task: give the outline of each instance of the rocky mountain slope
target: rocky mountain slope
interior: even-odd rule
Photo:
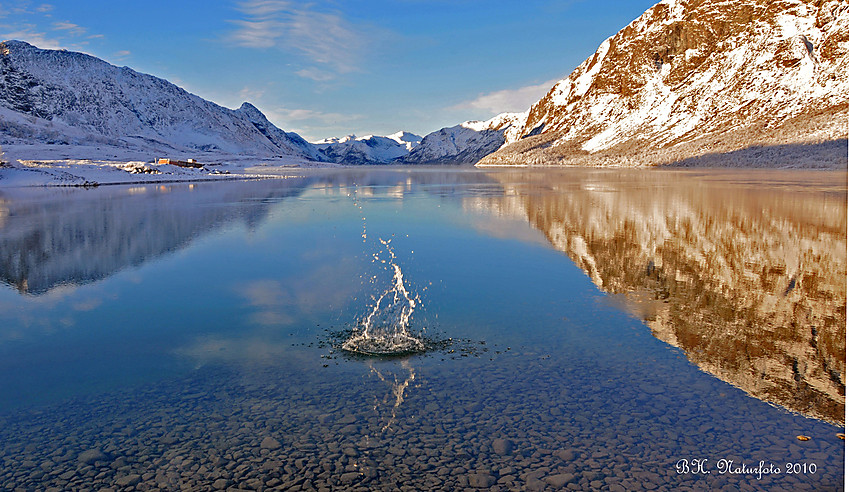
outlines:
[[[386,164],[405,156],[422,141],[422,137],[405,131],[400,131],[394,134],[386,136],[377,136],[371,135],[363,137],[352,135],[340,138],[329,138],[313,143],[330,161],[343,164],[357,165],[380,164]]]
[[[237,110],[227,109],[190,93],[162,79],[115,66],[89,55],[61,50],[42,50],[21,41],[8,41],[0,44],[0,144],[33,143],[69,145],[96,144],[124,148],[173,153],[206,151],[261,156],[290,156],[301,159],[323,160],[316,148],[294,133],[287,133],[272,125],[259,110],[247,103]]]
[[[849,114],[849,4],[841,0],[750,0],[731,2],[724,0],[663,0],[601,45],[595,53],[532,107],[520,131],[504,148],[482,160],[481,165],[653,165],[691,159],[688,163],[710,164],[785,165],[804,155],[826,167],[846,167],[847,118]],[[763,146],[778,148],[764,154]]]
[[[408,154],[397,161],[402,164],[476,164],[480,159],[502,147],[510,139],[517,139],[522,122],[527,118],[527,113],[502,113],[487,121],[468,121],[456,126],[443,128],[429,134],[422,139],[421,143]]]

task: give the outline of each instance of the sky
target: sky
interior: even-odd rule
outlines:
[[[0,40],[18,39],[46,49],[65,49],[84,52],[118,65],[163,78],[199,96],[235,110],[246,100],[259,108],[274,124],[286,131],[294,131],[310,141],[347,135],[388,135],[403,129],[421,135],[468,120],[484,120],[502,112],[524,112],[559,80],[566,77],[604,41],[652,6],[656,0],[421,0],[367,1],[207,0],[123,2],[99,0],[26,1],[0,0]]]

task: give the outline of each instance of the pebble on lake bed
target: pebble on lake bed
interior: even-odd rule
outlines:
[[[480,488],[485,488],[493,486],[496,482],[496,479],[492,476],[488,474],[482,473],[476,473],[468,476],[468,482],[471,487]]]
[[[261,443],[260,446],[261,449],[275,450],[281,448],[281,445],[279,441],[270,436],[264,438]]]
[[[501,456],[505,456],[511,454],[514,448],[514,444],[511,440],[498,438],[493,441],[492,446],[495,453]]]
[[[92,464],[98,461],[102,461],[106,459],[106,455],[98,449],[93,449],[82,452],[78,457],[78,462],[86,464]]]

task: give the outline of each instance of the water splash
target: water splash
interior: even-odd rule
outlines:
[[[411,354],[424,351],[426,347],[425,342],[410,332],[410,320],[418,304],[418,297],[411,294],[406,287],[403,274],[391,245],[391,240],[378,239],[390,257],[382,260],[379,252],[373,256],[375,260],[387,265],[393,276],[389,287],[377,297],[373,297],[373,304],[369,313],[360,320],[350,339],[342,345],[343,350],[360,354],[382,356]]]

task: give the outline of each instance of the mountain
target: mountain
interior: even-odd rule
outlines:
[[[427,135],[423,138],[407,132],[401,132],[385,137],[372,136],[360,137],[353,135],[340,138],[329,138],[314,143],[330,161],[343,164],[393,164],[416,165],[475,164],[483,157],[499,149],[510,139],[518,139],[518,133],[527,117],[527,113],[502,113],[487,121],[468,121],[452,127],[443,128]]]
[[[61,50],[44,50],[20,41],[0,42],[0,143],[99,144],[122,148],[188,153],[206,151],[266,157],[285,156],[311,160],[323,159],[316,148],[295,134],[282,131],[269,122],[258,109],[247,103],[237,110],[228,109],[194,95],[165,80],[137,72],[126,67],[120,68],[89,55]]]
[[[456,126],[444,128],[429,134],[422,139],[421,143],[406,156],[397,161],[402,164],[475,164],[483,157],[495,151],[505,144],[509,139],[517,139],[521,124],[527,117],[527,113],[502,113],[487,121],[468,121]]]
[[[283,131],[270,122],[261,111],[248,102],[244,102],[236,112],[242,114],[253,124],[255,128],[273,144],[285,154],[302,156],[311,160],[322,161],[324,159],[318,148],[305,140],[296,133]]]
[[[405,156],[423,139],[419,136],[405,131],[400,131],[388,136],[376,136],[372,135],[361,137],[351,135],[340,138],[329,138],[313,143],[329,161],[339,163],[353,165],[386,164]]]
[[[705,164],[788,165],[800,156],[810,160],[823,159],[822,165],[845,168],[849,90],[849,3],[833,0],[663,0],[606,41],[567,78],[558,82],[542,99],[532,106],[517,136],[508,145],[482,160],[480,165],[546,165],[550,164],[615,165],[663,164],[679,161]]]

